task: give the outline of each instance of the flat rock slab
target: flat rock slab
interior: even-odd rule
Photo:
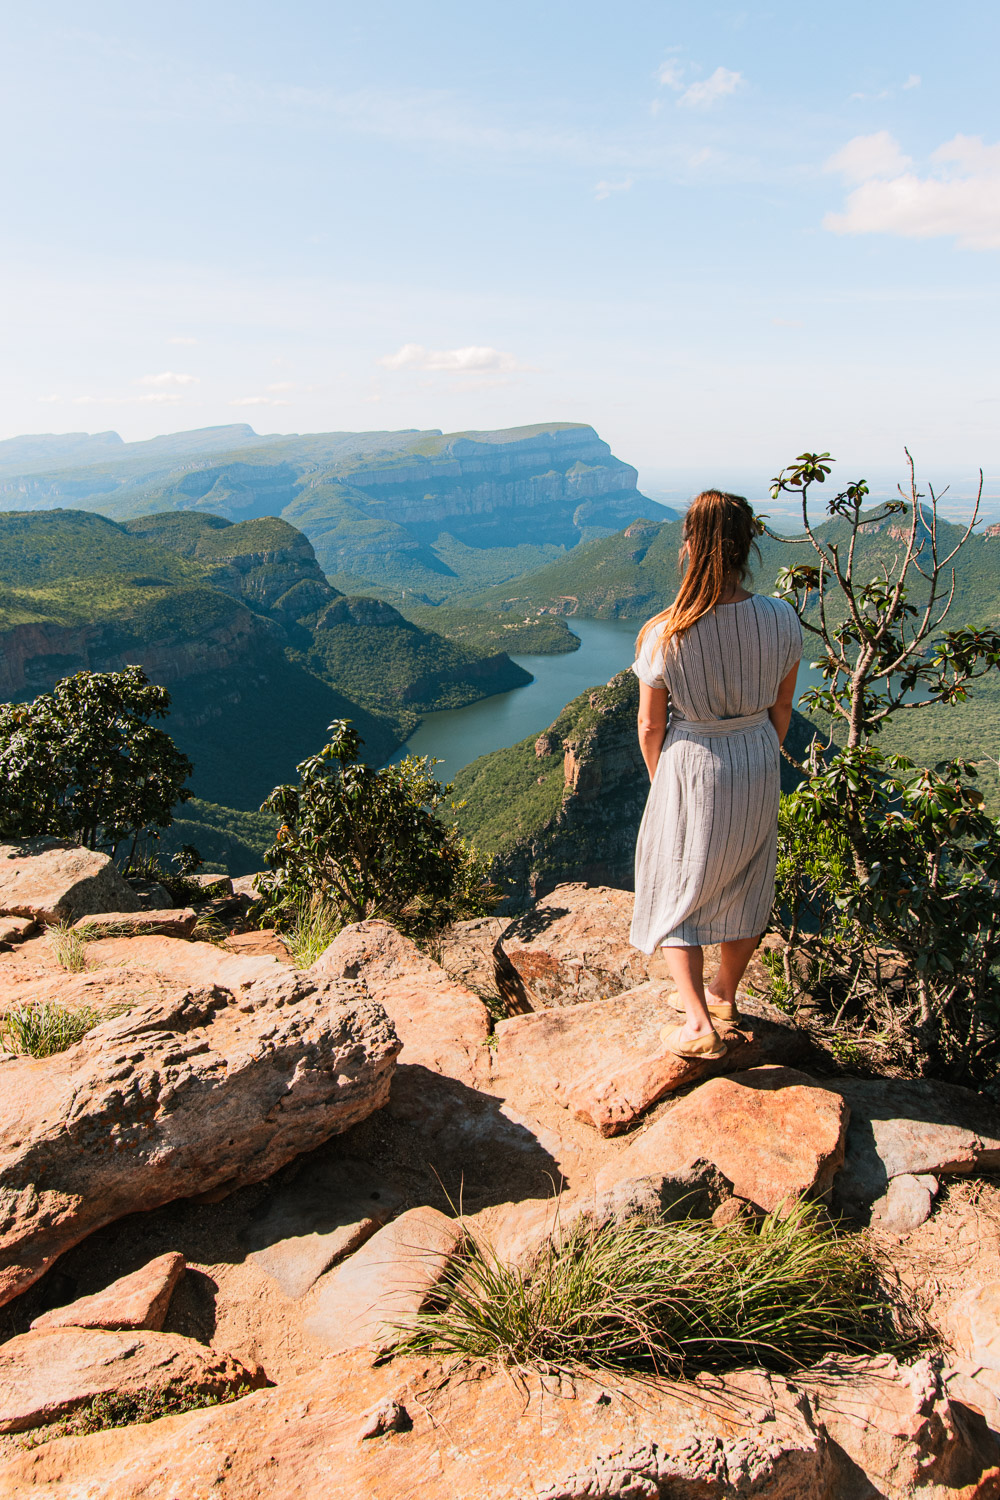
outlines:
[[[893,1500],[995,1500],[997,1490],[988,1437],[976,1430],[959,1402],[923,1388],[920,1370],[879,1367],[870,1381],[892,1411],[887,1434],[877,1409],[878,1428],[843,1430],[845,1447],[829,1435],[824,1395],[817,1411],[799,1384],[755,1370],[683,1384],[668,1381],[526,1376],[514,1382],[506,1372],[455,1372],[425,1360],[396,1360],[376,1365],[361,1352],[334,1358],[294,1379],[236,1402],[132,1427],[56,1441],[19,1455],[0,1468],[1,1500],[38,1492],[101,1500],[353,1500],[642,1500],[671,1496],[702,1500],[851,1500],[870,1494]],[[408,1419],[372,1430],[372,1414],[397,1408]],[[916,1484],[904,1490],[878,1470],[885,1463],[902,1479],[916,1472]]]
[[[113,1219],[194,1194],[234,1188],[266,1179],[291,1159],[364,1119],[386,1103],[399,1042],[385,1012],[350,983],[302,973],[268,958],[237,958],[206,944],[163,938],[108,939],[89,946],[97,962],[119,955],[128,966],[133,995],[157,980],[157,997],[93,1028],[78,1044],[48,1059],[0,1058],[0,1203],[0,1304],[26,1289],[65,1250]]]
[[[526,1090],[548,1094],[607,1137],[628,1129],[656,1100],[702,1077],[750,1069],[765,1064],[798,1060],[806,1044],[795,1028],[760,1017],[745,1017],[738,1027],[723,1028],[728,1054],[717,1062],[683,1059],[664,1049],[659,1034],[664,1024],[677,1024],[681,1018],[665,1002],[661,985],[651,982],[613,998],[513,1017],[496,1025],[496,1077],[518,1095]]]
[[[105,912],[80,918],[72,925],[86,938],[97,940],[102,938],[153,935],[186,938],[192,933],[197,921],[197,913],[191,908],[171,908],[158,910],[144,910],[133,912]]]
[[[906,1174],[914,1176],[959,1174],[1000,1169],[1000,1124],[995,1106],[971,1090],[930,1080],[866,1080],[841,1078],[828,1082],[849,1102],[851,1113],[844,1166],[835,1183],[834,1204],[843,1211],[866,1222],[876,1201],[884,1199],[892,1179]]]
[[[598,1193],[612,1188],[621,1178],[657,1180],[691,1171],[700,1160],[712,1163],[731,1183],[735,1194],[767,1212],[803,1194],[819,1197],[827,1195],[842,1160],[849,1112],[843,1098],[793,1068],[759,1068],[732,1078],[714,1078],[702,1084],[639,1135],[626,1151],[599,1171],[594,1182]]]
[[[417,946],[386,922],[371,920],[345,927],[308,971],[313,975],[355,981],[388,1012],[402,1043],[402,1064],[420,1066],[437,1073],[472,1083],[490,1072],[486,1044],[489,1033],[489,1015],[481,1000],[464,986],[451,979],[440,966],[421,953]]]
[[[27,1332],[0,1345],[0,1432],[20,1432],[53,1422],[101,1395],[196,1391],[217,1396],[244,1386],[254,1388],[266,1383],[261,1369],[179,1335],[144,1331],[124,1332],[68,1327]]]
[[[125,912],[138,910],[138,898],[107,855],[59,839],[37,838],[0,846],[0,914],[26,917],[51,924],[74,921],[82,916],[110,911]]]
[[[403,1208],[402,1194],[367,1163],[350,1159],[319,1160],[314,1156],[290,1169],[291,1178],[271,1196],[264,1210],[242,1236],[251,1252],[249,1259],[277,1281],[287,1296],[299,1300],[323,1273],[353,1253]]]
[[[313,1309],[306,1321],[306,1331],[336,1353],[362,1346],[391,1347],[398,1340],[400,1328],[410,1322],[439,1282],[464,1234],[461,1224],[427,1205],[407,1211],[368,1240],[366,1244],[319,1284]]]
[[[42,1314],[31,1323],[30,1329],[66,1327],[161,1331],[172,1295],[186,1265],[184,1256],[177,1252],[169,1252],[155,1258],[137,1271],[119,1278],[102,1291]]]
[[[282,962],[291,963],[291,957],[284,941],[274,929],[261,929],[254,931],[234,934],[226,938],[222,946],[229,952],[250,956],[271,956]]]

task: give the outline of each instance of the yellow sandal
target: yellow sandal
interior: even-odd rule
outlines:
[[[660,1038],[665,1049],[680,1057],[695,1060],[717,1060],[726,1055],[728,1048],[714,1030],[707,1036],[688,1038],[683,1037],[683,1025],[661,1028]]]

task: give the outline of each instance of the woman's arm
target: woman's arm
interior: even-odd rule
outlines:
[[[654,688],[640,681],[640,690],[638,720],[638,736],[642,755],[652,783],[666,733],[669,703],[669,696],[666,688]]]
[[[779,685],[777,699],[767,712],[778,736],[779,744],[783,744],[788,731],[795,697],[795,689],[799,663],[797,662]]]

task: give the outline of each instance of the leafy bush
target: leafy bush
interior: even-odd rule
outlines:
[[[63,1051],[81,1040],[84,1035],[107,1016],[89,1007],[70,1009],[54,1003],[30,1002],[10,1009],[0,1017],[0,1044],[8,1051],[37,1058],[44,1058]]]
[[[132,665],[117,673],[80,672],[57,683],[53,690],[29,703],[0,705],[0,834],[11,839],[53,834],[114,854],[128,840],[134,850],[142,835],[171,824],[174,805],[189,798],[184,784],[194,768],[166,733],[149,722],[168,713],[170,698],[166,690],[150,683],[141,668]]]
[[[860,1238],[822,1228],[823,1210],[801,1200],[767,1216],[759,1227],[738,1221],[721,1227],[697,1218],[672,1222],[641,1218],[598,1225],[582,1220],[557,1244],[549,1244],[524,1271],[501,1263],[487,1246],[470,1241],[465,1258],[455,1261],[441,1290],[446,1305],[422,1316],[403,1344],[407,1352],[480,1359],[514,1367],[603,1368],[677,1375],[754,1363],[778,1370],[794,1369],[832,1352],[901,1352],[918,1344],[921,1330],[894,1296]]]
[[[967,528],[940,541],[935,491],[926,505],[911,464],[908,494],[864,511],[868,485],[860,480],[832,497],[826,508],[836,525],[820,538],[809,515],[809,489],[830,475],[829,454],[803,454],[774,480],[774,491],[800,494],[804,535],[790,543],[811,546],[812,562],[789,567],[778,577],[779,592],[798,609],[805,630],[819,640],[824,686],[803,694],[803,706],[824,715],[831,727],[826,747],[815,741],[800,768],[806,778],[786,800],[780,830],[777,910],[788,946],[784,978],[789,988],[808,969],[811,987],[844,1016],[891,1045],[908,1066],[978,1083],[995,1075],[1000,1047],[1000,1018],[995,971],[1000,955],[1000,823],[985,812],[975,765],[958,758],[926,768],[880,749],[876,740],[886,722],[963,702],[970,682],[1000,667],[1000,634],[990,629],[942,629],[954,596],[954,559],[973,532],[979,503]],[[888,527],[895,547],[872,578],[858,572],[859,538]]]
[[[260,878],[261,910],[270,913],[282,930],[290,929],[315,902],[329,902],[344,924],[382,915],[414,934],[429,932],[456,918],[486,914],[494,902],[476,851],[434,814],[450,790],[433,779],[431,762],[410,756],[398,764],[374,769],[357,760],[362,741],[345,720],[330,724],[331,740],[321,752],[298,765],[299,784],[278,786],[262,806],[281,820],[274,845],[265,856],[273,872]]]

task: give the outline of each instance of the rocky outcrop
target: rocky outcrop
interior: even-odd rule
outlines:
[[[264,1179],[294,1156],[363,1119],[386,1100],[399,1042],[383,1009],[346,982],[304,975],[274,961],[226,956],[208,945],[163,938],[131,938],[91,946],[108,957],[124,948],[149,985],[153,972],[163,981],[161,995],[97,1026],[68,1051],[40,1060],[7,1056],[0,1060],[0,1089],[5,1103],[0,1122],[0,1302],[6,1302],[36,1280],[66,1250],[103,1223],[196,1192],[227,1190]]]
[[[54,924],[70,922],[108,912],[124,915],[138,911],[139,901],[108,855],[63,840],[44,837],[0,846],[0,914]]]
[[[437,1364],[415,1360],[376,1364],[362,1351],[328,1359],[319,1369],[231,1404],[161,1420],[151,1426],[55,1440],[0,1468],[0,1497],[61,1489],[95,1500],[201,1500],[208,1492],[219,1500],[328,1500],[332,1475],[341,1500],[418,1495],[427,1500],[605,1500],[675,1495],[710,1500],[849,1500],[877,1494],[888,1500],[994,1500],[1000,1471],[988,1436],[965,1409],[930,1381],[925,1367],[857,1361],[849,1374],[862,1385],[857,1409],[871,1417],[867,1424],[837,1404],[844,1384],[820,1382],[820,1390],[758,1371],[702,1378],[690,1385],[587,1376],[488,1373],[481,1369],[454,1374]]]

